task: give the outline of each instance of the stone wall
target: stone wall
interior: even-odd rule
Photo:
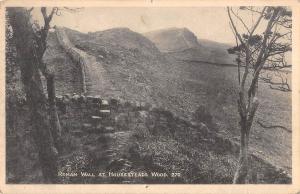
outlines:
[[[84,93],[86,93],[86,68],[87,62],[86,58],[85,53],[74,47],[74,46],[70,41],[66,33],[63,28],[56,28],[55,32],[59,43],[67,53],[72,59],[74,61],[80,66],[82,74],[82,87]]]
[[[57,28],[56,33],[58,38],[58,42],[71,57],[80,67],[82,71],[83,83],[83,90],[85,94],[90,95],[100,95],[103,97],[113,97],[111,96],[119,97],[123,94],[119,89],[118,90],[111,80],[111,78],[101,62],[99,62],[95,56],[91,55],[84,51],[75,47],[70,41],[64,29],[62,28]]]
[[[128,131],[140,118],[141,114],[148,115],[151,113],[153,115],[158,115],[158,120],[156,124],[161,125],[161,131],[150,131],[154,135],[168,135],[173,139],[175,132],[181,139],[180,135],[186,135],[187,131],[179,131],[182,125],[186,126],[190,129],[200,132],[204,137],[208,134],[211,139],[209,144],[215,152],[225,152],[237,158],[239,153],[239,145],[229,139],[223,137],[215,132],[210,131],[206,125],[200,122],[195,122],[190,119],[176,116],[169,111],[154,104],[148,104],[144,102],[136,101],[123,101],[125,100],[111,98],[106,100],[96,96],[89,96],[74,94],[73,95],[67,94],[62,96],[56,96],[57,104],[59,111],[59,115],[60,119],[64,125],[64,129],[67,129],[69,133],[81,134],[83,129],[87,128],[101,132],[105,132],[105,130],[115,130],[114,127],[128,128]],[[83,80],[83,90],[85,94],[87,91],[86,85],[88,60],[86,53],[74,47],[68,38],[64,29],[57,28],[56,33],[59,43],[75,62],[80,66]],[[270,176],[277,177],[284,182],[289,182],[291,178],[288,174],[277,167],[270,164],[254,155],[251,155],[251,161],[268,170],[262,173],[274,172]],[[100,115],[102,102],[108,102],[108,109],[102,109],[109,112],[103,113],[107,114],[105,121]],[[170,124],[169,118],[170,114],[172,118],[171,124],[177,131],[172,130],[168,125]],[[97,127],[101,123],[106,123],[105,126]],[[78,126],[76,130],[73,130],[74,126]],[[145,122],[150,118],[145,118]],[[182,140],[186,142],[191,140]],[[186,137],[190,139],[194,137]]]

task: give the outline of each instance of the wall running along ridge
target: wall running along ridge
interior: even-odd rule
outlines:
[[[97,60],[95,56],[91,55],[84,51],[80,49],[75,47],[70,41],[66,32],[63,28],[57,28],[56,33],[58,40],[59,44],[63,47],[73,60],[80,65],[81,70],[83,79],[83,90],[86,95],[98,95],[106,98],[115,97],[121,97],[121,91],[116,89],[110,80],[110,77],[108,73],[101,62]]]
[[[95,77],[91,76],[87,68],[91,68],[91,60],[89,55],[83,51],[75,47],[70,41],[64,29],[60,28],[56,28],[56,32],[57,38],[59,43],[68,54],[80,67],[82,75],[82,88],[85,95],[81,95],[73,94],[74,95],[66,94],[62,96],[57,96],[56,99],[59,110],[62,105],[66,111],[66,112],[75,111],[74,105],[79,104],[85,104],[90,107],[95,105],[95,102],[98,103],[104,99],[99,97],[100,93],[99,94],[99,90],[94,92],[95,93],[91,95],[87,95],[88,90],[87,85],[94,84],[98,82],[91,83],[91,77],[95,79]],[[111,95],[109,102],[113,101],[117,102],[118,106],[122,106],[127,103],[139,109],[150,111],[157,108],[161,108],[154,104],[149,104],[144,102],[136,101],[126,101],[119,98],[116,101]],[[218,134],[215,134],[216,141],[220,144],[227,148],[228,151],[237,155],[238,155],[239,151],[239,145],[231,140],[225,138]],[[291,179],[291,176],[285,172],[283,172],[280,168],[268,163],[252,154],[251,155],[256,161],[273,169],[273,171],[277,173],[285,179]],[[196,123],[191,121],[191,119],[187,119],[183,117],[179,117],[174,114],[181,122],[188,123],[194,127],[199,128],[203,128],[202,123]],[[113,89],[113,85],[105,83],[103,84],[107,86],[101,88],[102,91],[108,88]],[[97,63],[96,65],[102,65]],[[100,73],[104,73],[101,70]],[[170,112],[169,110],[165,109],[165,110]]]
[[[65,31],[61,28],[56,28],[55,32],[59,43],[72,59],[74,61],[78,64],[79,64],[81,70],[82,76],[83,81],[82,79],[83,86],[82,84],[83,93],[85,93],[87,92],[86,85],[86,62],[84,54],[86,54],[85,53],[78,49],[74,47],[74,46],[70,41],[67,36]]]

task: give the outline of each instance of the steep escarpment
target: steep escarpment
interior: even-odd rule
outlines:
[[[225,44],[219,43],[212,41],[204,40],[200,39],[199,41],[195,34],[186,28],[169,28],[150,32],[143,34],[148,38],[155,43],[161,52],[165,53],[173,58],[180,60],[192,61],[205,62],[217,64],[235,64],[235,57],[227,53],[227,48],[231,47]]]
[[[180,28],[167,28],[169,29],[165,29],[151,32],[145,33],[145,36],[155,43],[158,48],[163,52],[178,52],[186,50],[195,47],[199,46],[197,41],[197,37],[190,31],[186,28],[178,29]]]

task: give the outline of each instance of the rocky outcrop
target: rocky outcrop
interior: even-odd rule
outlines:
[[[199,46],[197,41],[197,37],[190,31],[186,28],[166,28],[168,29],[159,30],[151,32],[145,33],[145,36],[151,40],[153,42],[154,42],[161,52],[178,52],[182,51]]]
[[[197,36],[187,28],[168,28],[164,29],[150,32],[143,34],[148,38],[158,47],[161,52],[165,53],[174,57],[179,60],[191,61],[212,63],[215,64],[235,64],[235,55],[228,55],[227,49],[231,46],[213,41],[203,40],[198,40]]]

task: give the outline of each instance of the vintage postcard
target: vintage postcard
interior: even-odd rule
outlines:
[[[1,107],[1,176],[0,193],[6,194],[35,193],[229,193],[266,193],[295,194],[300,192],[299,115],[300,98],[299,49],[300,3],[296,1],[151,1],[18,1],[8,0],[1,2],[1,82],[2,86]]]

